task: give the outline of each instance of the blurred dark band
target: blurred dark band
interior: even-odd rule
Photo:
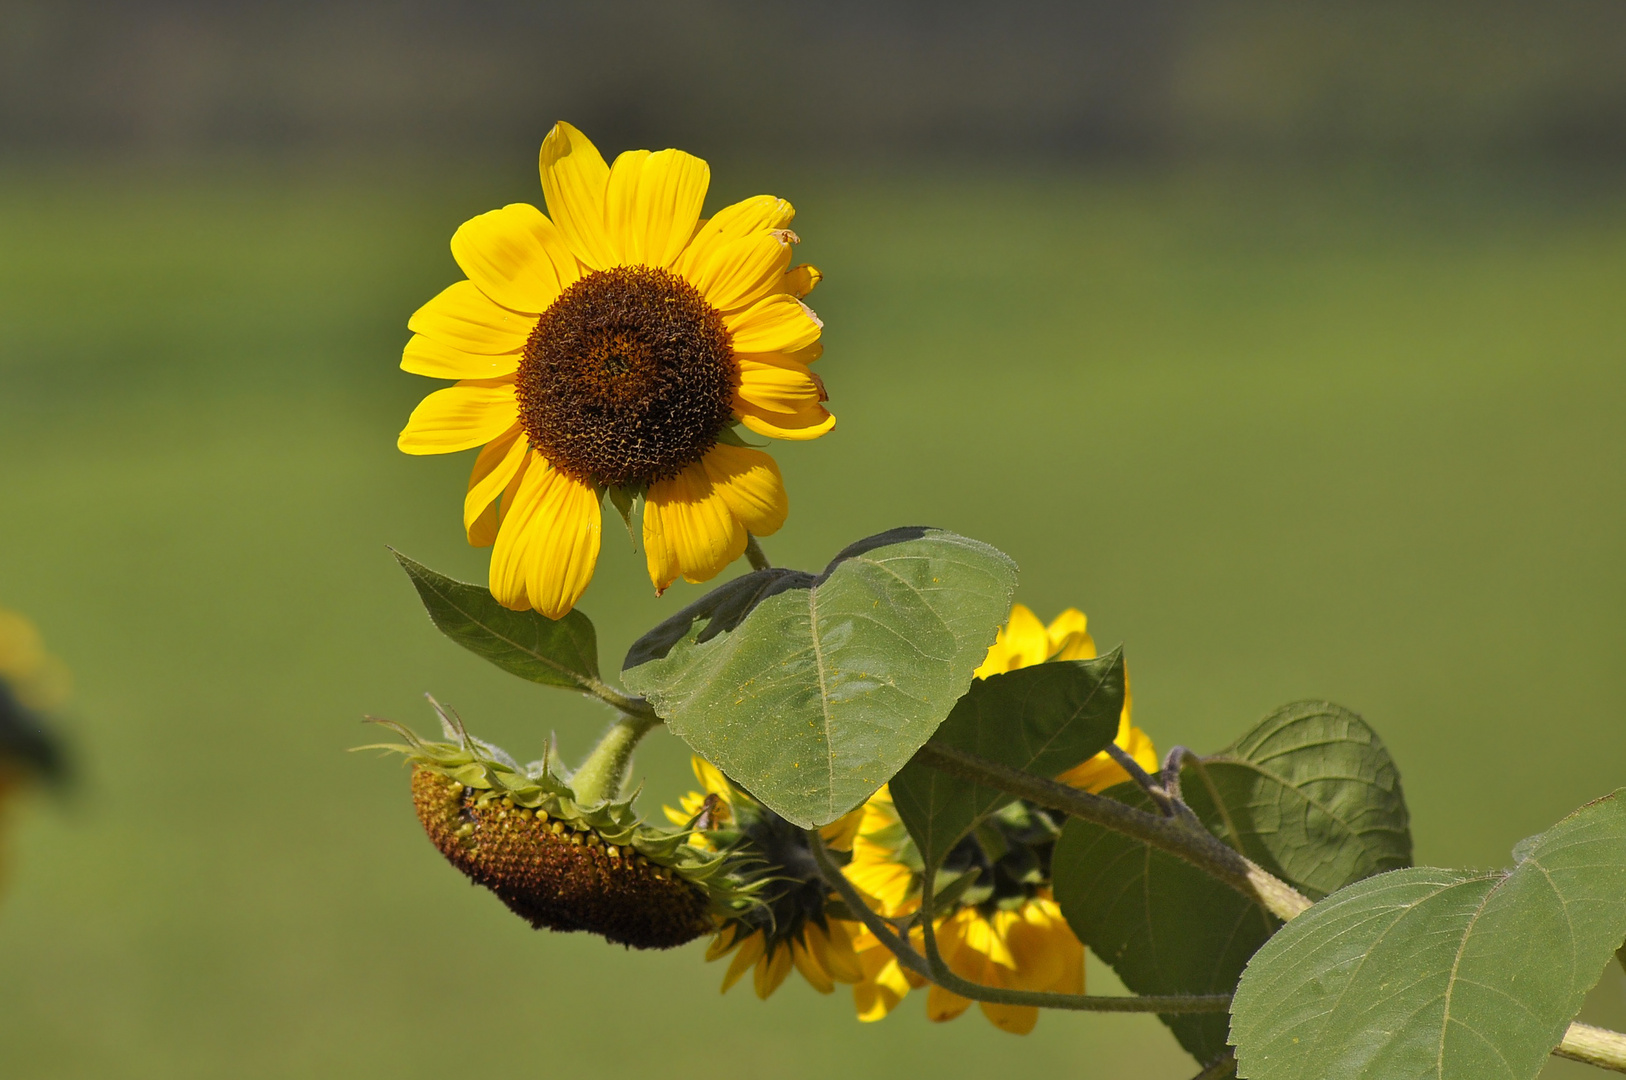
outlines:
[[[534,2],[503,0],[402,4],[355,0],[225,4],[178,0],[13,0],[0,6],[0,153],[107,151],[163,156],[216,151],[442,153],[533,147],[554,119],[570,118],[606,147],[679,145],[705,155],[787,151],[828,160],[928,154],[996,168],[1009,153],[1054,157],[1165,157],[1209,153],[1298,157],[1335,155],[1626,158],[1626,5],[1616,0],[1562,0],[1540,5],[1499,0],[1302,4],[1256,0],[1217,5],[1188,0],[1015,0],[999,4],[928,0],[794,4],[774,0]]]

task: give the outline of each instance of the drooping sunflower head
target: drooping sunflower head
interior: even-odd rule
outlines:
[[[599,549],[602,498],[608,494],[623,512],[642,502],[642,535],[650,577],[659,592],[679,577],[704,582],[744,552],[748,534],[769,535],[783,524],[789,505],[774,459],[745,443],[740,431],[795,441],[816,438],[833,428],[822,382],[808,366],[820,357],[822,324],[801,300],[821,278],[812,266],[791,267],[793,207],[782,199],[757,195],[700,219],[710,175],[706,162],[677,150],[627,151],[608,166],[584,134],[562,122],[546,136],[539,161],[547,215],[529,204],[513,204],[467,221],[452,239],[452,253],[467,276],[414,313],[401,367],[414,373],[459,381],[428,396],[414,411],[398,441],[408,454],[442,453],[482,447],[471,474],[463,518],[471,543],[492,546],[491,591],[505,605],[560,617],[576,604],[592,575]]]
[[[499,748],[471,737],[444,712],[449,742],[430,742],[392,723],[405,742],[382,747],[403,753],[412,764],[412,798],[419,821],[441,854],[475,883],[492,891],[514,912],[539,929],[594,932],[612,942],[638,948],[664,948],[680,945],[714,929],[719,920],[757,905],[748,888],[736,888],[728,872],[735,859],[730,853],[700,850],[685,843],[689,829],[662,830],[641,823],[627,801],[583,807],[565,781],[554,775],[546,759],[522,767]]]

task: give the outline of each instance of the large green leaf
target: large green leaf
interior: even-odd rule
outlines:
[[[1099,659],[1046,663],[974,681],[930,740],[1038,775],[1055,776],[1100,752],[1115,736],[1124,699],[1124,668],[1120,649]],[[927,864],[935,866],[978,820],[1011,800],[1005,793],[953,777],[913,760],[891,780],[890,789],[896,808]]]
[[[1376,733],[1355,713],[1329,702],[1306,701],[1289,704],[1273,712],[1231,747],[1203,760],[1202,769],[1183,769],[1183,795],[1201,817],[1214,823],[1216,834],[1276,875],[1315,899],[1372,874],[1412,865],[1412,845],[1398,771]]]
[[[1626,933],[1626,802],[1621,791],[1583,807],[1544,833],[1517,845],[1512,870],[1492,872],[1415,868],[1373,877],[1331,895],[1284,927],[1250,962],[1235,996],[1231,1036],[1238,1050],[1239,1074],[1252,1080],[1373,1080],[1428,1076],[1440,1080],[1529,1080],[1536,1077]]]
[[[1267,940],[1277,924],[1261,907],[1184,861],[1097,825],[1075,819],[1068,821],[1053,853],[1052,877],[1055,899],[1078,937],[1113,968],[1128,989],[1139,994],[1199,994],[1231,992],[1251,954]],[[1160,1016],[1187,1051],[1205,1065],[1222,1055],[1227,1045],[1227,1019],[1222,1013]],[[1151,800],[1135,785],[1126,783],[1105,791],[1107,796],[1155,813]]]
[[[510,673],[543,685],[586,690],[598,684],[599,672],[595,627],[584,613],[575,610],[555,621],[533,611],[514,611],[501,607],[486,588],[448,578],[397,552],[393,552],[416,588],[435,626],[452,640]]]
[[[1009,558],[988,545],[939,529],[896,529],[848,547],[818,577],[794,571],[766,569],[729,582],[657,627],[630,649],[622,674],[628,687],[649,699],[673,732],[783,817],[805,828],[830,822],[858,804],[891,778],[936,729],[967,687],[1009,610],[1017,570]]]
[[[1187,802],[1214,834],[1307,893],[1318,897],[1366,876],[1410,865],[1411,843],[1397,770],[1377,736],[1355,713],[1325,702],[1298,702],[1274,711],[1228,749],[1182,768],[1181,787]],[[1077,934],[1138,994],[1225,993],[1234,987],[1251,954],[1268,938],[1275,924],[1261,909],[1182,861],[1098,826],[1075,820],[1068,823],[1053,857],[1056,899]],[[1202,1062],[1211,1061],[1225,1050],[1228,1029],[1223,1016],[1164,1017],[1183,1046]],[[1134,786],[1122,785],[1107,794],[1145,808],[1150,803]]]

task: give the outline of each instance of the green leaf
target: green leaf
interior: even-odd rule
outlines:
[[[1231,992],[1250,956],[1268,939],[1277,924],[1263,909],[1186,862],[1104,828],[1074,818],[1067,823],[1053,853],[1052,874],[1055,899],[1078,937],[1115,971],[1128,989],[1139,994],[1202,994]],[[1208,1064],[1224,1053],[1228,1041],[1225,1015],[1160,1015],[1182,1046],[1201,1063]],[[1132,782],[1110,788],[1104,795],[1155,813],[1151,800]]]
[[[1183,769],[1183,795],[1200,817],[1215,824],[1216,835],[1314,899],[1373,874],[1412,865],[1412,844],[1398,770],[1377,735],[1357,714],[1329,702],[1302,701],[1277,709],[1231,747],[1203,760],[1201,769]]]
[[[652,703],[672,731],[772,809],[801,827],[819,826],[843,815],[887,782],[932,733],[963,694],[1009,611],[1017,570],[1009,558],[986,544],[937,529],[915,527],[883,533],[846,548],[820,576],[782,569],[761,570],[727,583],[651,631],[631,647],[624,666],[625,683]]]
[[[501,606],[486,588],[448,578],[392,549],[393,553],[414,584],[435,626],[452,640],[510,673],[540,684],[588,691],[599,683],[596,631],[586,614],[573,610],[560,620],[552,620],[534,611],[513,611]]]
[[[1626,933],[1626,802],[1619,791],[1584,807],[1545,832],[1515,846],[1513,870],[1492,872],[1417,868],[1389,873],[1352,885],[1326,898],[1283,928],[1250,962],[1235,996],[1231,1036],[1238,1049],[1240,1074],[1254,1080],[1351,1080],[1425,1076],[1448,1080],[1529,1080],[1536,1077]]]
[[[1099,753],[1116,736],[1124,697],[1124,671],[1121,649],[1093,660],[1049,662],[975,681],[930,740],[1041,776],[1055,776]],[[912,760],[891,781],[890,790],[897,809],[928,866],[936,866],[975,823],[1012,799],[1000,790],[972,784]]]
[[[1296,702],[1274,711],[1228,749],[1181,768],[1182,795],[1211,832],[1300,889],[1317,898],[1366,876],[1411,865],[1411,840],[1397,770],[1378,736],[1354,713],[1326,702]],[[1053,856],[1056,898],[1074,931],[1138,994],[1229,993],[1251,955],[1277,926],[1261,909],[1182,861],[1095,825],[1069,821]],[[1206,1064],[1223,1052],[1228,1035],[1224,1016],[1164,1017],[1186,1050]],[[1122,785],[1106,794],[1145,808],[1151,803],[1134,785]]]

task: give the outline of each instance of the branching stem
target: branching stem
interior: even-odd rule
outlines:
[[[1187,819],[1162,817],[1114,800],[1017,770],[959,750],[928,742],[917,754],[917,759],[943,772],[1019,796],[1044,807],[1107,827],[1186,861],[1265,907],[1271,914],[1285,921],[1311,907],[1311,900]]]

